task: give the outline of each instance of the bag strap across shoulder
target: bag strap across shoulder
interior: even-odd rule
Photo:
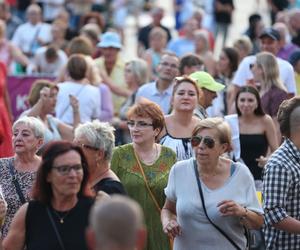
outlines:
[[[210,223],[228,240],[237,250],[242,250],[225,232],[211,220],[207,213],[206,207],[205,204],[204,197],[201,185],[199,174],[198,172],[196,160],[195,159],[193,160],[194,170],[198,186],[200,196],[203,208],[205,215]]]
[[[9,161],[9,171],[12,177],[12,181],[14,185],[18,196],[22,204],[26,203],[26,201],[21,189],[20,185],[18,181],[17,177],[14,172],[13,161]]]

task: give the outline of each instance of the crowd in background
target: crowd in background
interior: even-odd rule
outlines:
[[[285,244],[290,244],[288,249],[299,249],[300,239],[289,239],[289,233],[296,233],[290,228],[275,226],[289,216],[299,218],[293,203],[285,211],[286,197],[273,197],[270,191],[288,193],[292,174],[274,184],[270,168],[275,164],[272,154],[276,157],[282,146],[300,152],[293,134],[298,125],[297,96],[300,92],[300,1],[268,1],[271,25],[267,25],[259,12],[248,16],[248,25],[239,37],[229,44],[228,33],[236,6],[233,0],[209,0],[203,1],[173,0],[175,27],[167,27],[161,23],[166,11],[153,0],[9,0],[0,2],[0,183],[1,187],[0,214],[3,223],[1,231],[4,249],[24,249],[86,249],[92,236],[84,238],[83,233],[88,224],[88,213],[98,192],[128,196],[138,202],[143,211],[147,233],[146,249],[170,249],[170,239],[174,240],[174,249],[198,249],[199,244],[206,249],[212,249],[221,244],[224,249],[245,249],[244,227],[265,232],[266,249],[278,249]],[[34,76],[35,80],[28,91],[27,108],[18,118],[13,115],[8,87],[8,76]],[[129,59],[124,57],[125,26],[127,16],[134,16],[136,23],[136,58]],[[149,15],[151,22],[139,28],[139,19],[142,13]],[[283,114],[287,108],[295,121],[285,125]],[[37,230],[54,242],[48,245],[36,236]],[[136,245],[142,250],[145,237],[138,221],[141,242]],[[217,58],[215,51],[217,39],[221,39],[222,48]],[[226,237],[210,220],[225,226]],[[259,203],[255,191],[265,194],[263,204]],[[200,200],[201,183],[206,203]],[[198,237],[194,231],[212,232]],[[126,205],[128,201],[116,198],[116,203],[122,201]],[[242,187],[234,193],[229,189]],[[285,231],[277,235],[277,228]],[[200,184],[195,181],[194,170]],[[288,132],[284,126],[291,126]],[[76,233],[70,234],[72,227]]]

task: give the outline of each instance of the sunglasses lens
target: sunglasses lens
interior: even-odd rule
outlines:
[[[197,146],[201,143],[202,137],[197,136],[193,136],[191,140],[191,143],[192,147],[196,147]]]
[[[204,139],[204,143],[207,147],[211,149],[212,148],[214,147],[215,143],[214,139],[213,139],[209,137],[205,137]]]

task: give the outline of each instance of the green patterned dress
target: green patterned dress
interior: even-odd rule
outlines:
[[[148,235],[147,240],[147,247],[144,249],[151,250],[168,250],[170,249],[168,237],[163,233],[160,218],[160,214],[145,184],[144,179],[135,156],[133,146],[131,143],[117,147],[114,151],[111,164],[112,169],[120,179],[130,197],[137,201],[141,206],[143,208]],[[167,147],[162,146],[160,155],[156,162],[152,165],[146,165],[141,162],[141,164],[148,182],[149,186],[161,209],[165,201],[164,189],[167,185],[169,172],[171,168],[176,161],[176,155],[174,151]]]

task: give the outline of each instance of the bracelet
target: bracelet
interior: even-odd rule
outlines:
[[[239,218],[241,219],[239,220],[245,220],[246,219],[248,214],[248,210],[247,207],[244,207],[245,211],[245,214]]]

